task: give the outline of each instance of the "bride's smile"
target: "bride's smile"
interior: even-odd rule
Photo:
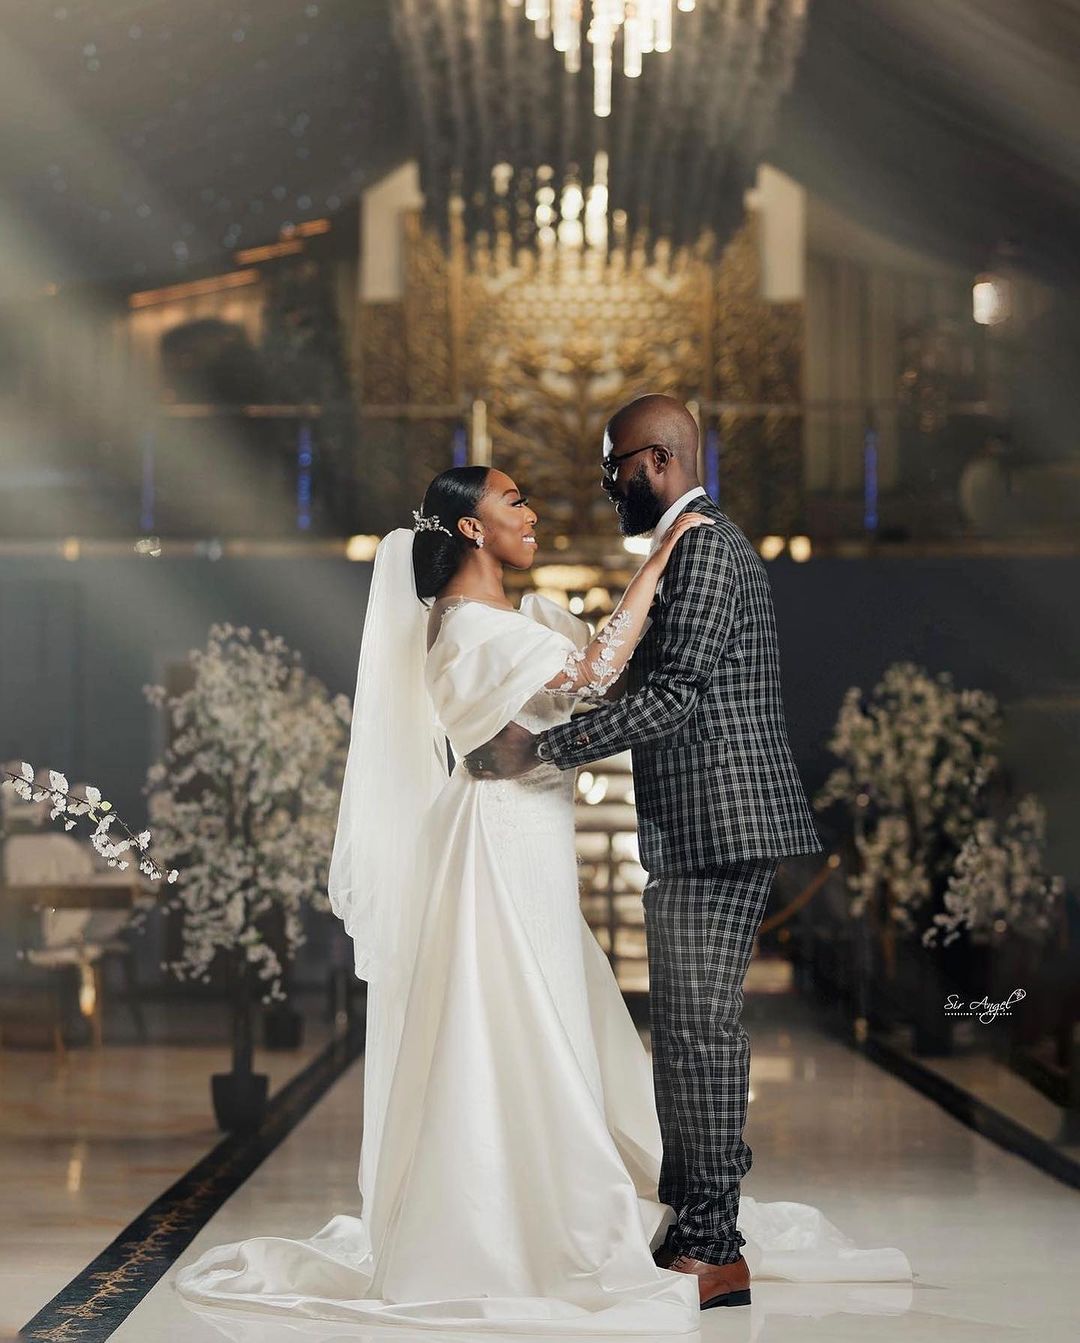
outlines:
[[[483,528],[484,552],[493,559],[510,568],[521,570],[530,568],[535,559],[537,542],[535,532],[539,520],[527,497],[510,477],[498,469],[491,469],[485,494],[477,509],[477,517]]]

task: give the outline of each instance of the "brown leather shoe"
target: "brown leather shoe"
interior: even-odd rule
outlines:
[[[698,1260],[686,1255],[678,1255],[665,1265],[673,1271],[695,1275],[698,1279],[701,1310],[715,1307],[749,1305],[751,1301],[750,1284],[751,1280],[748,1266],[742,1255],[732,1263],[717,1265]]]

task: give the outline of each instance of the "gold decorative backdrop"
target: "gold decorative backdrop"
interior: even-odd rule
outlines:
[[[614,540],[610,509],[598,486],[602,425],[616,407],[644,391],[663,391],[701,404],[704,423],[718,430],[720,505],[750,533],[794,531],[798,520],[801,470],[801,419],[790,409],[800,398],[802,306],[762,301],[755,220],[752,214],[716,262],[704,248],[648,258],[642,249],[603,255],[551,249],[547,254],[521,251],[511,265],[508,249],[467,248],[458,230],[447,247],[414,216],[407,218],[404,301],[365,305],[361,313],[364,406],[395,408],[387,418],[364,420],[364,456],[373,531],[402,523],[434,474],[452,463],[454,429],[476,397],[486,402],[493,461],[528,489],[541,511],[545,533],[565,535],[576,549],[597,535]]]

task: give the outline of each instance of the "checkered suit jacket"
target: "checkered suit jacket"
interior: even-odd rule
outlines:
[[[695,528],[678,540],[651,612],[652,622],[631,659],[627,695],[543,733],[555,763],[569,769],[632,748],[641,863],[653,875],[693,871],[735,861],[820,851],[821,843],[788,743],[782,703],[778,647],[771,594],[764,565],[746,537],[709,498],[700,495],[685,507],[713,518],[716,526]]]

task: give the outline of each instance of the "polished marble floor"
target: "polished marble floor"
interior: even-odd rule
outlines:
[[[0,1340],[10,1336],[82,1269],[148,1204],[219,1142],[222,1136],[215,1124],[210,1103],[209,1075],[228,1068],[228,1052],[224,1043],[174,1044],[147,1046],[121,1044],[71,1050],[62,1058],[47,1050],[0,1049]],[[308,1020],[303,1048],[286,1052],[257,1051],[256,1067],[269,1075],[272,1092],[290,1078],[325,1044],[330,1031],[316,1020]],[[193,1031],[188,1020],[188,1037],[211,1032]]]
[[[1020,1125],[1026,1130],[1047,1142],[1054,1144],[1080,1163],[1080,1142],[1062,1143],[1063,1110],[1001,1060],[985,1053],[971,1050],[940,1058],[922,1058],[920,1064],[947,1081],[955,1084]]]
[[[802,1286],[758,1283],[750,1309],[711,1312],[702,1318],[702,1339],[774,1343],[879,1339],[891,1343],[999,1343],[1030,1338],[1045,1343],[1073,1343],[1080,1335],[1080,1196],[973,1133],[902,1083],[817,1031],[790,999],[780,1019],[756,1026],[749,1136],[756,1160],[745,1190],[760,1200],[791,1199],[813,1203],[860,1244],[896,1244],[908,1254],[917,1276],[913,1286]],[[357,1210],[356,1172],[362,1075],[354,1066],[197,1236],[181,1263],[216,1243],[262,1233],[308,1235],[337,1211]],[[404,1343],[402,1332],[349,1331],[339,1326],[272,1325],[231,1312],[215,1317],[188,1309],[174,1293],[169,1272],[111,1337],[122,1343],[167,1339],[172,1343],[206,1343],[228,1337],[239,1343],[288,1343],[386,1337]]]
[[[749,1139],[756,1157],[745,1191],[761,1200],[789,1198],[814,1203],[859,1243],[899,1245],[914,1263],[914,1286],[811,1287],[758,1283],[750,1310],[711,1312],[702,1319],[702,1340],[895,1340],[902,1342],[1032,1339],[1053,1343],[1080,1338],[1080,1195],[995,1147],[871,1063],[820,1034],[794,999],[771,999],[765,1018],[750,1023],[754,1042]],[[0,1338],[8,1337],[103,1248],[127,1222],[219,1140],[208,1108],[207,1075],[224,1065],[220,1046],[170,1046],[73,1051],[63,1063],[44,1053],[0,1051]],[[219,1242],[259,1233],[310,1234],[335,1212],[357,1210],[356,1176],[363,1070],[354,1065],[202,1231],[180,1262]],[[170,1271],[112,1337],[126,1343],[163,1339],[184,1343],[232,1338],[238,1343],[292,1343],[381,1337],[376,1331],[247,1322],[234,1312],[216,1318],[188,1309],[172,1290]],[[296,1071],[323,1041],[316,1027],[300,1053],[261,1055],[275,1088]],[[400,1330],[386,1336],[406,1343]]]

